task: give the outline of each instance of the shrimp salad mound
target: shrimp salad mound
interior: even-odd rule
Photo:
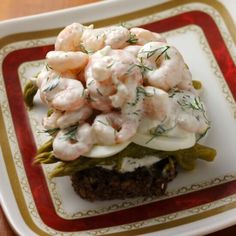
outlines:
[[[202,87],[199,81],[193,80],[188,67],[179,51],[165,40],[160,34],[136,27],[129,29],[123,26],[116,26],[94,29],[93,24],[87,27],[77,23],[73,23],[62,30],[56,38],[55,50],[47,53],[45,66],[40,73],[29,81],[24,90],[24,97],[27,106],[32,107],[34,95],[38,92],[42,102],[49,107],[48,114],[44,117],[42,122],[45,132],[49,133],[50,139],[39,148],[35,159],[35,163],[58,163],[51,174],[52,177],[70,175],[75,190],[81,197],[91,200],[100,200],[141,196],[159,195],[164,193],[167,183],[175,177],[177,165],[189,170],[193,169],[197,158],[212,161],[216,154],[215,150],[197,143],[208,131],[210,127],[210,122],[207,117],[206,108],[200,97]]]

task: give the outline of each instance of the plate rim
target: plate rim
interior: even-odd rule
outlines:
[[[29,21],[28,20],[30,21],[31,17],[26,17],[22,19],[23,21],[25,20]],[[44,14],[41,14],[34,17],[38,18],[44,17]],[[207,1],[187,1],[188,3],[191,2],[209,2]],[[61,11],[57,11],[57,13],[63,14],[65,10],[59,10]],[[45,13],[48,15],[52,15],[55,13],[51,12],[53,13]],[[1,198],[0,197],[1,204],[3,200],[2,199],[2,195],[1,195],[0,194]],[[84,8],[83,6],[81,7],[75,7],[78,8],[76,9],[81,8],[79,9]],[[10,22],[10,23],[14,23],[14,20]],[[67,9],[68,13],[70,10],[71,9]],[[181,4],[184,4],[182,3],[186,1],[182,1]],[[113,2],[115,1],[111,1],[109,2]],[[2,204],[2,205],[3,206],[5,204]],[[87,7],[86,5],[85,9]],[[89,4],[92,5],[94,4]],[[4,167],[5,169],[5,164]],[[232,223],[233,224],[235,221]],[[57,17],[56,15],[55,17]],[[2,191],[1,193],[2,194]]]

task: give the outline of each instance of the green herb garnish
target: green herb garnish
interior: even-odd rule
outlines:
[[[43,90],[43,92],[47,92],[51,91],[57,87],[60,81],[60,76],[56,77],[56,78],[52,80],[47,83],[47,87]]]
[[[83,44],[81,42],[80,47],[81,52],[83,52],[87,54],[92,54],[95,52],[87,50]]]
[[[66,129],[66,131],[62,137],[63,138],[67,140],[75,141],[76,142],[78,141],[76,136],[78,127],[78,124],[77,124],[75,125],[74,125]]]
[[[183,111],[191,109],[194,111],[200,111],[203,115],[204,119],[206,120],[207,124],[210,124],[210,122],[207,117],[206,115],[206,111],[200,99],[200,97],[195,97],[194,99],[190,99],[190,96],[188,95],[183,95],[182,99],[177,101],[177,102],[180,106]]]
[[[190,148],[174,151],[160,151],[137,145],[137,144],[132,143],[119,153],[112,156],[108,158],[90,158],[82,156],[75,160],[71,161],[64,161],[60,160],[53,156],[53,152],[47,152],[41,153],[36,156],[36,163],[52,163],[61,162],[54,169],[51,174],[51,177],[65,176],[74,174],[76,172],[102,165],[110,165],[114,166],[114,169],[119,171],[120,170],[123,159],[127,157],[135,159],[139,158],[143,158],[146,156],[154,156],[158,157],[162,159],[166,158],[176,160],[178,164],[182,167],[187,170],[191,170],[194,168],[196,160],[200,159],[208,161],[213,161],[216,155],[216,151],[212,148],[208,147],[198,144]]]
[[[51,68],[47,63],[45,66],[47,71],[52,70],[52,66]]]
[[[165,59],[170,59],[169,55],[167,54],[167,50],[171,47],[169,46],[164,46],[162,47],[151,50],[144,51],[146,50],[141,51],[142,53],[146,53],[147,57],[148,58],[149,58],[158,52],[158,51],[163,50],[157,57],[155,60],[157,63],[157,61],[163,54],[165,55]]]
[[[162,55],[164,54],[165,58],[165,60],[169,60],[170,58],[168,54],[167,55],[167,51],[170,47],[171,46],[166,46],[163,51],[159,54],[155,60],[157,62]]]
[[[196,142],[197,142],[205,136],[206,136],[206,135],[208,131],[211,127],[209,125],[206,130],[201,134],[198,136]]]
[[[61,128],[54,128],[50,129],[46,129],[41,132],[38,133],[46,133],[50,135],[50,136],[54,136],[60,129]]]
[[[141,100],[139,99],[143,99],[146,95],[146,97],[151,97],[152,95],[145,91],[147,90],[143,89],[145,88],[140,86],[136,88],[136,97],[134,101],[132,102],[126,103],[129,105],[134,106]]]
[[[107,124],[104,122],[100,120],[96,120],[96,122],[98,122],[106,126],[110,125],[108,124]]]
[[[150,131],[150,134],[153,136],[144,144],[147,144],[157,137],[165,135],[167,132],[175,128],[176,127],[176,123],[173,127],[167,127],[162,123],[163,124],[159,124],[155,129]]]
[[[130,37],[129,38],[126,42],[130,43],[131,44],[136,44],[138,41],[138,39],[136,35],[132,33],[130,33]]]
[[[99,89],[98,88],[96,89],[98,94],[101,96],[103,96],[103,95]]]

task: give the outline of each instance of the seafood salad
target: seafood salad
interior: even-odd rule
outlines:
[[[48,113],[43,119],[42,124],[46,132],[50,133],[51,139],[39,149],[36,158],[36,162],[47,163],[61,162],[55,170],[52,176],[70,175],[89,166],[101,166],[106,169],[114,169],[121,172],[128,172],[144,166],[149,166],[168,155],[173,157],[175,162],[188,169],[193,169],[196,157],[207,160],[214,160],[215,150],[196,143],[207,133],[210,127],[210,122],[207,117],[206,108],[200,97],[202,86],[199,81],[193,81],[191,73],[178,49],[171,45],[160,34],[141,28],[135,27],[129,29],[122,25],[95,29],[93,25],[87,26],[77,23],[73,23],[62,30],[56,38],[55,50],[47,53],[45,66],[41,72],[29,81],[25,88],[24,93],[25,102],[30,108],[33,104],[33,96],[38,92],[42,102],[49,107]],[[146,151],[147,155],[135,158]],[[187,159],[185,155],[187,153],[191,158]],[[118,157],[124,153],[125,157]],[[123,159],[122,163],[116,159]],[[129,158],[137,160],[132,162]],[[136,148],[139,152],[132,151]],[[134,157],[130,154],[135,152]]]

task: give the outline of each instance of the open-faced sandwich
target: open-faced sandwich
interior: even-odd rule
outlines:
[[[168,182],[174,179],[177,174],[177,165],[189,170],[194,168],[195,160],[199,158],[209,161],[213,160],[216,154],[215,150],[197,143],[209,130],[210,125],[203,102],[200,97],[202,87],[200,81],[192,81],[192,76],[180,52],[160,35],[141,28],[127,28],[123,26],[114,26],[96,29],[91,26],[86,27],[78,23],[73,23],[61,31],[56,39],[55,50],[47,53],[45,67],[38,75],[30,80],[26,86],[24,92],[25,102],[30,108],[33,104],[33,98],[38,90],[42,102],[49,107],[48,113],[42,121],[45,131],[51,135],[50,140],[40,147],[34,162],[47,164],[58,163],[52,172],[51,177],[70,175],[75,191],[83,198],[90,200],[121,199],[129,197],[160,195],[164,193]]]

